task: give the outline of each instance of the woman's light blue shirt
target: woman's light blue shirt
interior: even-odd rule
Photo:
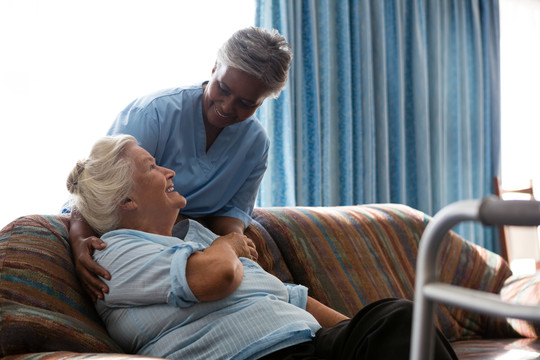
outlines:
[[[208,151],[206,151],[206,137],[202,114],[202,85],[163,90],[135,100],[120,113],[108,131],[108,135],[123,134],[133,135],[142,147],[155,157],[157,164],[174,170],[177,174],[174,180],[176,190],[187,198],[187,205],[180,213],[193,217],[199,217],[211,215],[236,217],[243,221],[246,226],[251,222],[251,215],[260,183],[267,167],[267,159],[270,142],[265,130],[257,119],[252,117],[244,121],[224,128]]]
[[[189,220],[177,225],[175,234],[183,238],[161,236],[133,230],[117,230],[106,234],[101,238],[108,244],[104,250],[95,252],[94,259],[111,273],[111,281],[106,281],[110,289],[104,300],[97,302],[96,308],[103,319],[112,338],[128,352],[143,355],[175,359],[254,359],[286,347],[311,340],[320,326],[313,316],[304,310],[307,302],[307,288],[299,285],[284,284],[277,278],[263,270],[257,263],[245,258],[240,259],[244,268],[244,275],[241,285],[234,293],[220,300],[211,302],[199,302],[189,288],[185,275],[187,259],[195,250],[204,250],[217,236],[196,222]]]

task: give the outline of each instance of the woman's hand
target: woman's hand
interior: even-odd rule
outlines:
[[[254,243],[251,239],[244,235],[237,233],[231,233],[220,237],[215,240],[212,245],[218,245],[222,242],[226,242],[235,252],[238,257],[244,257],[256,261],[258,257],[258,254]]]
[[[104,242],[95,236],[93,231],[82,217],[77,211],[73,211],[70,220],[70,230],[69,235],[75,266],[76,273],[83,288],[90,296],[93,302],[104,297],[104,293],[108,293],[109,289],[107,285],[98,276],[110,280],[110,274],[93,260],[92,256],[95,250],[102,250],[107,246]]]
[[[258,257],[255,245],[252,240],[243,235],[245,230],[245,225],[241,220],[233,217],[221,216],[216,216],[214,217],[209,217],[205,219],[209,229],[218,235],[222,235],[223,239],[220,241],[231,241],[231,245],[234,246],[238,257],[245,257],[256,261]],[[222,239],[219,238],[215,240]]]

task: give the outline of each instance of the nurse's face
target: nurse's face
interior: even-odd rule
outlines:
[[[214,67],[212,72],[212,76],[209,82],[206,86],[203,96],[203,116],[207,123],[219,129],[241,122],[252,116],[256,110],[260,107],[269,93],[261,80],[242,71],[225,65]]]

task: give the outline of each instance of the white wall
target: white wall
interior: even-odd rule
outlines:
[[[255,0],[0,0],[0,228],[19,216],[30,214],[56,214],[68,197],[64,181],[77,159],[85,157],[96,139],[105,134],[117,113],[135,98],[158,89],[191,84],[209,78],[218,48],[235,30],[254,24]]]
[[[501,82],[501,176],[503,187],[510,189],[526,187],[532,178],[536,199],[540,201],[540,40],[540,0],[500,0]],[[510,227],[509,232],[509,254],[511,258],[511,267],[514,273],[535,273],[535,262],[540,261],[539,228],[518,228]]]
[[[540,0],[500,0],[501,79],[501,137],[502,157],[501,163],[502,175],[502,182],[508,187],[528,186],[528,179],[533,179],[535,188],[540,197],[540,45]]]

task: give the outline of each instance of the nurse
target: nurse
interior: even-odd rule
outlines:
[[[175,188],[182,189],[188,205],[181,210],[180,216],[199,219],[215,234],[243,233],[250,222],[256,196],[266,168],[270,142],[264,128],[253,115],[266,98],[276,98],[286,84],[292,55],[291,48],[286,39],[277,32],[254,27],[250,27],[236,32],[220,47],[209,81],[191,86],[163,90],[134,100],[118,115],[107,135],[129,134],[135,137],[140,145],[154,157],[158,165],[171,169],[183,175],[174,178]],[[75,211],[71,215],[70,236],[76,269],[81,282],[94,301],[108,292],[108,287],[98,276],[109,279],[111,275],[91,259],[92,251],[104,249],[105,245],[79,213]]]

